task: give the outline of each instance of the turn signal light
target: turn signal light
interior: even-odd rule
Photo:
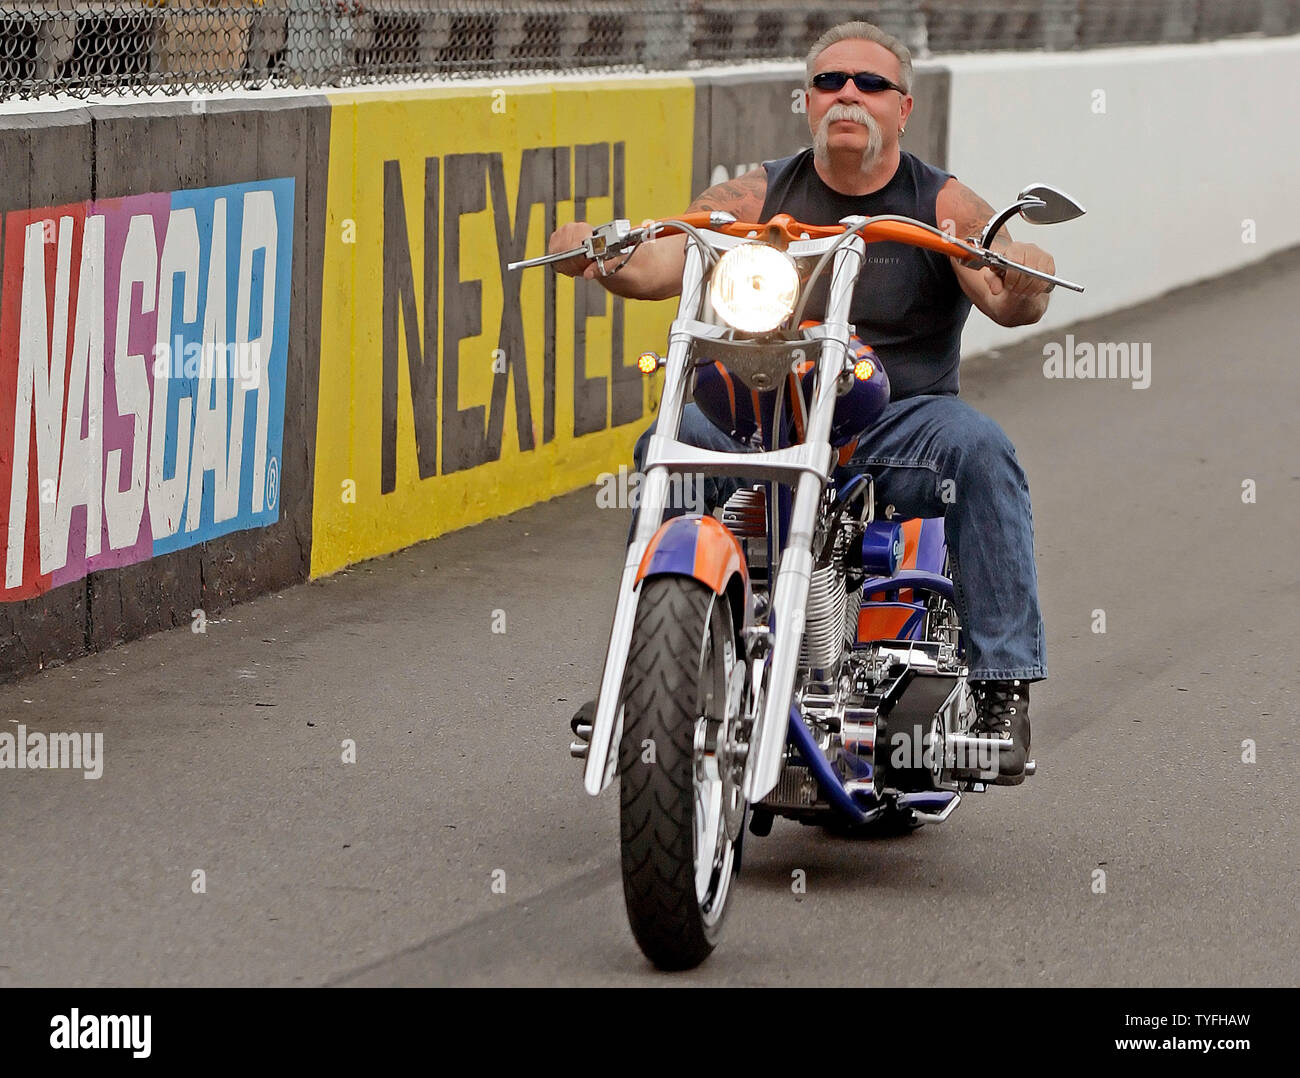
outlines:
[[[874,376],[875,370],[873,363],[867,359],[859,359],[853,369],[854,377],[860,381],[868,381]]]
[[[637,368],[645,375],[650,375],[654,373],[662,366],[663,362],[660,356],[656,353],[652,351],[648,351],[641,354],[637,360]]]

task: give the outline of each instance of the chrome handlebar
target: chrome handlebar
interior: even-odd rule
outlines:
[[[653,238],[658,230],[655,222],[646,227],[632,228],[629,220],[621,219],[600,226],[577,248],[508,264],[509,271],[563,261],[581,255],[597,263],[603,277],[618,270],[606,271],[604,264],[606,260],[626,252],[628,256],[640,243]]]
[[[662,226],[659,221],[633,229],[629,220],[619,219],[600,226],[577,248],[507,264],[510,271],[564,261],[582,255],[595,262],[602,276],[609,276],[617,272],[642,242],[655,238]],[[872,221],[889,220],[918,226],[964,248],[970,256],[968,264],[975,268],[991,267],[1001,276],[1013,270],[1080,293],[1084,292],[1084,286],[1053,275],[1018,264],[981,245],[976,237],[963,241],[915,219],[895,215],[872,218],[845,218],[845,240]],[[698,230],[681,222],[672,222],[672,226],[698,235]],[[606,269],[606,261],[621,255],[623,259],[612,269]],[[729,223],[721,219],[730,214],[715,214],[718,224]]]

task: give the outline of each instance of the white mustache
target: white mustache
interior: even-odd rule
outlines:
[[[824,129],[837,120],[844,120],[856,123],[869,128],[876,127],[874,119],[865,109],[860,106],[840,103],[832,106],[823,117],[822,125]]]
[[[838,103],[829,108],[819,124],[814,137],[814,154],[820,160],[826,160],[829,144],[829,129],[831,124],[838,120],[844,120],[856,123],[866,128],[868,132],[868,142],[863,151],[861,166],[864,172],[869,171],[881,155],[883,144],[883,134],[879,124],[871,114],[861,106]]]

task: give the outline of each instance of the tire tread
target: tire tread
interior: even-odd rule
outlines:
[[[695,898],[694,863],[694,703],[697,691],[692,678],[704,634],[709,631],[710,590],[692,579],[667,576],[645,581],[628,657],[624,686],[625,727],[620,747],[620,830],[624,893],[633,933],[646,956],[660,969],[690,969],[707,957],[714,947]],[[656,764],[642,763],[642,741],[653,739]]]

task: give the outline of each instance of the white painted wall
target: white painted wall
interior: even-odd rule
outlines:
[[[1300,37],[1048,54],[1001,53],[936,58],[952,70],[948,169],[999,209],[1030,181],[1050,182],[1073,195],[1089,210],[1085,217],[1059,226],[1033,226],[1015,219],[1010,226],[1014,238],[1036,242],[1053,254],[1060,275],[1088,286],[1083,296],[1057,288],[1045,319],[1036,326],[1007,330],[973,311],[962,343],[966,355],[1148,299],[1181,285],[1216,276],[1300,243],[1300,216],[1295,209],[1300,191]],[[1243,243],[1244,219],[1255,221],[1257,243]],[[1105,113],[1093,113],[1094,90],[1105,91]]]

